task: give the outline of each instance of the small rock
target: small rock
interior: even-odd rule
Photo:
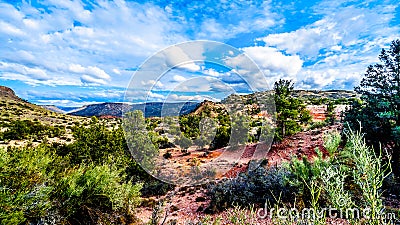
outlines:
[[[196,197],[195,201],[198,202],[204,202],[206,200],[205,197],[199,196],[200,197]]]

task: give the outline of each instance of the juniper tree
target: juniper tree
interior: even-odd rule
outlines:
[[[274,88],[275,94],[275,101],[277,117],[277,125],[276,138],[279,140],[285,136],[294,134],[302,130],[302,126],[312,120],[309,112],[306,108],[304,102],[299,98],[293,97],[292,94],[294,87],[292,81],[288,80],[284,80],[280,79],[279,81],[275,82]]]
[[[393,40],[388,50],[382,49],[379,57],[380,63],[368,66],[367,70],[359,86],[355,87],[355,91],[361,95],[361,102],[354,102],[345,119],[351,126],[356,129],[360,122],[362,125],[362,132],[364,132],[369,143],[375,146],[375,149],[379,149],[380,143],[392,149],[393,171],[399,174],[399,168],[400,120],[400,39]]]

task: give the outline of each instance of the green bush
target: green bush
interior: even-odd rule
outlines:
[[[338,131],[334,131],[329,133],[328,133],[324,135],[323,140],[324,138],[324,146],[330,155],[331,156],[333,156],[337,150],[341,141],[341,135]]]
[[[84,207],[95,208],[104,208],[116,211],[123,209],[128,209],[132,210],[139,202],[140,190],[143,184],[133,184],[129,182],[125,182],[125,177],[123,171],[112,165],[81,165],[70,169],[58,183],[56,189],[55,195],[58,200],[66,216],[72,216]]]
[[[379,218],[380,213],[385,209],[381,198],[384,179],[390,174],[390,164],[384,164],[382,160],[382,156],[376,156],[373,150],[367,146],[361,134],[350,131],[346,134],[347,142],[345,147],[340,153],[337,149],[341,141],[339,132],[328,133],[325,137],[325,146],[330,153],[330,157],[323,158],[322,153],[318,151],[318,156],[314,158],[311,162],[304,157],[302,160],[294,159],[285,165],[289,170],[286,178],[291,186],[298,190],[297,195],[298,204],[306,207],[310,206],[315,210],[319,210],[324,207],[333,207],[340,210],[345,210],[351,208],[363,209],[367,208],[371,209],[370,214],[371,219],[369,224],[382,224],[384,221]],[[323,222],[324,220],[312,221],[315,223]],[[352,218],[350,214],[350,221],[357,221]]]
[[[310,130],[318,129],[323,127],[327,126],[327,123],[324,121],[318,121],[316,122],[312,122],[309,127]]]
[[[261,166],[249,171],[241,173],[235,178],[226,179],[213,185],[208,188],[208,195],[211,197],[210,210],[213,211],[223,210],[225,208],[234,206],[236,204],[244,206],[248,206],[255,203],[263,204],[266,200],[270,202],[275,202],[276,197],[281,196],[286,200],[292,199],[292,191],[285,179],[286,178],[288,171],[284,168],[279,167],[265,168]]]
[[[99,122],[96,118],[92,118],[91,122],[87,126],[83,125],[78,125],[72,128],[74,138],[74,142],[61,148],[59,154],[62,155],[69,155],[72,163],[77,164],[84,162],[87,163],[94,163],[97,165],[101,165],[107,161],[111,157],[120,161],[121,166],[127,166],[130,156],[127,144],[126,144],[123,131],[121,127],[108,129],[106,126],[105,122]]]
[[[323,171],[331,165],[330,159],[324,159],[321,151],[317,149],[317,156],[311,161],[305,156],[301,159],[293,158],[289,163],[285,163],[283,166],[289,170],[288,176],[286,178],[290,185],[297,190],[298,197],[302,200],[304,205],[311,204],[315,200],[319,199],[312,199],[316,197],[314,191],[315,186],[321,183],[321,175]]]
[[[371,220],[371,224],[381,224],[381,221],[377,218],[384,208],[384,206],[381,198],[382,194],[382,190],[381,190],[385,178],[389,176],[391,172],[391,165],[382,163],[382,155],[375,155],[374,150],[367,146],[363,137],[360,133],[356,133],[350,130],[347,134],[346,133],[348,141],[344,150],[343,155],[353,166],[350,174],[354,182],[358,187],[362,196],[362,201],[360,205],[371,209],[369,216],[374,219]]]
[[[16,120],[10,122],[7,126],[7,130],[2,133],[2,138],[9,140],[21,140],[31,138],[44,138],[45,136],[50,137],[55,137],[60,136],[65,133],[65,127],[59,127],[61,126],[56,127],[52,126],[44,125],[37,121],[23,120]]]
[[[46,145],[41,145],[35,148],[16,148],[0,149],[0,224],[19,224],[33,218],[39,218],[45,216],[47,211],[51,206],[50,194],[53,190],[51,183],[55,165],[56,167],[57,157]]]

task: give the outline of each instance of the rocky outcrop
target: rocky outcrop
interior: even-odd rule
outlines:
[[[0,86],[0,97],[4,97],[13,99],[18,100],[19,100],[21,99],[17,96],[16,95],[14,91],[10,88],[4,86]]]

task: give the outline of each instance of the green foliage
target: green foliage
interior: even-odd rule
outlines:
[[[351,174],[355,184],[358,186],[361,191],[362,197],[362,203],[365,207],[369,207],[371,210],[369,216],[373,219],[371,224],[381,224],[378,218],[379,214],[384,207],[381,197],[382,194],[381,189],[384,180],[391,172],[390,164],[383,164],[381,155],[376,156],[374,152],[367,146],[363,137],[360,133],[355,133],[351,130],[346,134],[348,139],[344,154],[350,162],[354,165]]]
[[[276,137],[277,140],[281,140],[285,136],[294,134],[302,130],[302,126],[306,124],[311,121],[311,116],[308,110],[306,110],[305,105],[301,99],[293,97],[291,94],[293,90],[293,83],[288,80],[280,80],[275,83],[274,87],[275,95],[275,100],[277,124]]]
[[[199,146],[199,148],[203,148],[206,145],[211,143],[215,136],[218,123],[215,118],[205,117],[203,117],[200,122],[199,126],[200,130],[200,136],[195,139],[194,142],[195,145]]]
[[[217,128],[216,135],[211,144],[211,149],[215,149],[224,147],[228,145],[230,138],[231,131],[231,127],[230,124],[222,124]]]
[[[334,124],[336,119],[335,116],[335,110],[334,112],[335,107],[333,102],[331,101],[329,101],[327,105],[326,116],[325,120],[328,124],[332,125]]]
[[[229,141],[230,146],[237,146],[241,144],[245,144],[248,141],[249,137],[249,128],[250,120],[249,116],[243,115],[237,113],[233,115],[232,116],[231,130],[230,143]]]
[[[135,110],[137,111],[130,112],[126,114],[123,121],[123,125],[125,133],[126,142],[128,143],[130,152],[137,162],[139,162],[142,167],[149,171],[152,171],[154,167],[154,159],[159,156],[159,151],[158,146],[154,145],[149,137],[145,122],[144,115],[140,110]],[[123,134],[119,137],[123,139]]]
[[[115,211],[123,209],[133,209],[139,202],[140,191],[142,184],[137,184],[125,183],[125,179],[123,170],[119,169],[113,165],[94,165],[92,164],[87,166],[82,164],[82,165],[72,168],[68,171],[66,173],[57,184],[55,195],[59,200],[64,215],[70,216],[75,214],[79,210],[84,207],[95,208],[107,208]]]
[[[248,207],[251,204],[261,203],[262,205],[267,199],[270,203],[275,201],[275,196],[284,195],[286,199],[290,199],[291,190],[287,184],[285,178],[287,174],[287,170],[283,168],[271,167],[273,168],[265,168],[261,166],[249,171],[239,174],[236,178],[226,179],[216,184],[209,186],[208,193],[211,197],[210,209],[213,211],[221,210],[227,207],[231,207],[237,204]]]
[[[180,128],[184,135],[188,138],[197,138],[200,134],[199,124],[201,119],[201,117],[196,115],[192,115],[190,114],[188,115],[180,116],[179,119]]]
[[[323,139],[324,141],[324,146],[328,152],[330,156],[334,156],[332,155],[336,153],[338,147],[341,142],[341,135],[338,131],[334,131],[324,135]]]
[[[315,192],[313,193],[315,185],[321,182],[320,181],[322,172],[328,167],[330,166],[330,161],[323,158],[321,151],[317,150],[317,155],[311,163],[305,156],[301,159],[294,158],[288,163],[283,165],[290,171],[290,175],[287,178],[289,183],[298,190],[298,193],[303,200],[310,200],[310,203],[314,204],[313,200],[315,200]]]
[[[333,207],[340,210],[344,210],[355,207],[360,209],[367,208],[371,209],[370,215],[371,217],[370,224],[380,224],[384,221],[379,220],[379,214],[384,208],[381,198],[381,190],[384,180],[390,173],[390,165],[382,164],[382,156],[376,156],[372,150],[366,145],[362,135],[358,133],[348,132],[347,137],[348,141],[344,150],[338,153],[337,147],[340,142],[340,135],[336,132],[325,135],[325,145],[332,154],[324,160],[321,153],[310,162],[305,157],[302,160],[294,159],[285,166],[289,169],[288,177],[286,177],[291,185],[298,190],[297,196],[304,205],[309,204],[314,210],[326,206]],[[355,215],[349,215],[352,221]]]
[[[133,184],[129,182],[125,168],[121,168],[118,161],[107,160],[107,164],[102,165],[88,164],[90,165],[81,164],[70,168],[68,156],[62,157],[55,154],[56,148],[47,144],[42,144],[36,147],[0,149],[0,224],[44,223],[69,224],[71,220],[88,221],[84,223],[90,223],[101,217],[103,222],[110,221],[120,217],[133,218],[132,210],[139,200],[141,184]],[[96,216],[92,217],[95,211]]]
[[[126,165],[126,164],[129,159],[129,152],[124,137],[123,131],[121,127],[109,129],[106,126],[104,120],[102,123],[93,117],[89,125],[79,125],[72,128],[75,141],[71,144],[68,145],[63,148],[63,152],[58,153],[61,155],[69,155],[72,163],[78,164],[83,162],[90,163],[94,163],[98,165],[102,164],[110,158],[117,158],[122,161],[121,163]]]
[[[10,122],[7,126],[7,130],[3,132],[0,136],[0,138],[8,140],[20,140],[32,138],[44,138],[45,136],[50,137],[55,137],[60,136],[65,133],[65,128],[61,126],[52,126],[44,125],[37,121],[23,120],[16,120]]]
[[[53,175],[53,163],[57,161],[54,153],[46,145],[41,145],[35,148],[16,148],[0,149],[0,224],[19,224],[28,220],[28,218],[39,218],[45,215],[47,211],[51,206],[50,193],[54,190],[50,182]]]
[[[187,137],[183,135],[179,137],[175,140],[175,143],[180,146],[183,151],[185,151],[194,143],[190,140],[192,139],[187,138]]]
[[[156,148],[164,148],[173,146],[173,144],[169,142],[168,138],[160,135],[156,132],[152,131],[147,131],[147,133],[151,141]]]
[[[398,175],[400,171],[399,161],[400,155],[399,129],[400,125],[400,41],[399,39],[392,42],[388,50],[382,49],[379,58],[381,63],[369,66],[359,86],[355,88],[356,93],[361,94],[362,102],[353,102],[351,108],[347,114],[345,120],[353,130],[358,130],[359,122],[363,123],[362,132],[366,134],[365,137],[369,142],[373,144],[374,148],[378,149],[380,144],[389,144],[394,141],[393,154],[393,169]]]
[[[323,97],[319,98],[321,97],[309,97],[311,98],[307,98],[306,101],[308,101],[310,104],[315,105],[321,105],[326,104],[331,101],[327,98]]]
[[[346,180],[349,175],[346,167],[342,165],[333,165],[333,164],[323,170],[321,174],[322,186],[320,187],[324,187],[328,200],[328,201],[334,208],[345,211],[347,209],[354,207],[355,205],[352,194],[347,188]]]
[[[317,122],[312,122],[309,127],[309,129],[310,129],[312,130],[321,128],[327,126],[327,125],[326,121],[315,121]]]
[[[153,131],[161,122],[162,121],[158,118],[148,118],[144,119],[146,120],[146,129],[149,131]]]

